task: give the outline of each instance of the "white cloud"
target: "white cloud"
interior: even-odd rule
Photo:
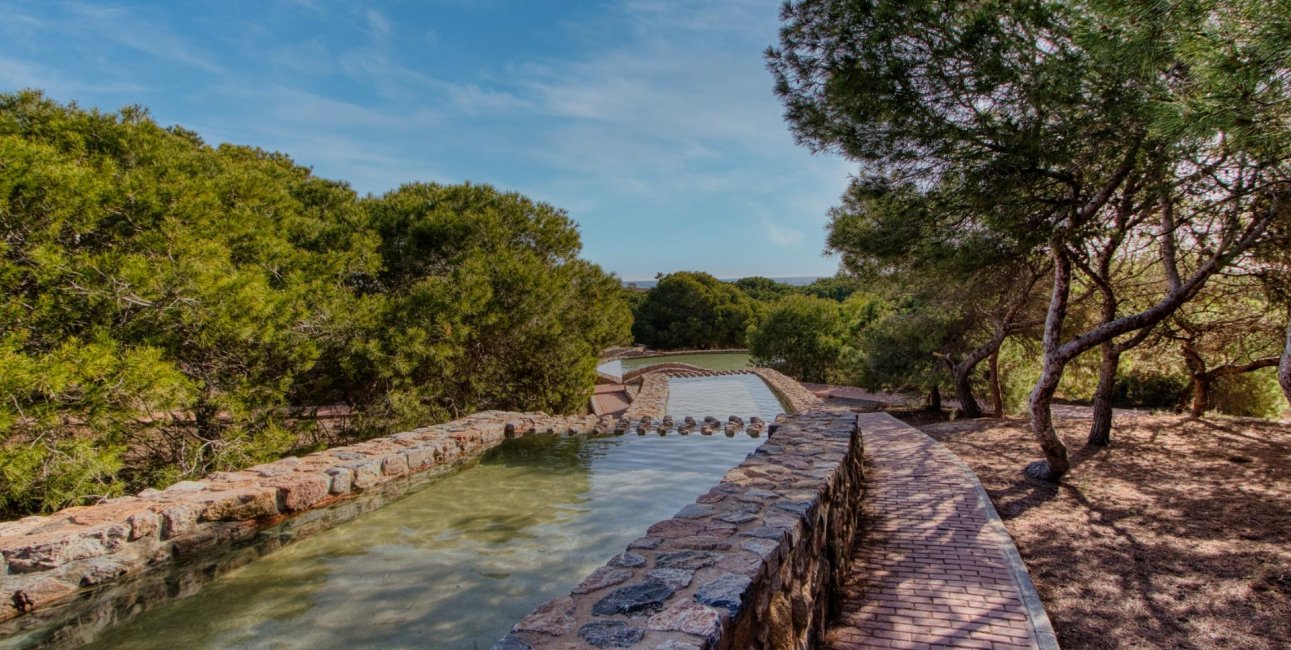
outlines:
[[[769,222],[764,224],[767,239],[778,246],[789,248],[798,246],[804,241],[804,233],[800,230],[792,228],[786,228]]]

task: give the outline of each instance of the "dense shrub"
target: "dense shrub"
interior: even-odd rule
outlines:
[[[713,349],[745,346],[746,329],[753,323],[755,312],[753,302],[733,284],[721,281],[709,274],[696,272],[678,272],[664,276],[637,307],[632,332],[636,342],[658,349]]]
[[[0,400],[0,513],[10,515],[62,506],[277,457],[301,445],[329,441],[308,416],[318,406],[340,404],[352,416],[342,434],[376,434],[395,424],[427,423],[483,408],[576,409],[589,394],[600,348],[625,341],[630,316],[616,279],[579,258],[578,231],[562,210],[485,186],[408,185],[379,198],[360,198],[346,184],[317,178],[284,155],[247,147],[206,145],[191,131],[157,126],[141,108],[108,114],[60,105],[31,92],[0,96]]]
[[[1287,401],[1277,382],[1275,368],[1268,368],[1253,372],[1220,377],[1216,382],[1211,394],[1213,409],[1226,415],[1266,418],[1277,418],[1287,409]]]
[[[1163,409],[1170,409],[1179,405],[1180,394],[1187,389],[1188,383],[1187,379],[1180,375],[1148,370],[1130,369],[1119,373],[1115,382],[1113,401],[1115,406]]]
[[[754,363],[771,367],[802,381],[826,383],[835,375],[844,345],[846,332],[842,306],[834,301],[799,295],[789,295],[774,306],[760,323],[749,331],[749,346]]]

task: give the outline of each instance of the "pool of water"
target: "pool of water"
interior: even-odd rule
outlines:
[[[598,366],[598,371],[613,376],[620,376],[624,373],[642,367],[662,363],[685,363],[712,370],[739,370],[753,367],[748,353],[705,353],[670,355],[650,357],[643,357],[615,360],[602,363]]]
[[[89,647],[127,649],[172,648],[487,648],[536,605],[565,594],[585,575],[623,548],[653,522],[667,518],[708,489],[761,442],[747,436],[656,434],[601,437],[533,435],[507,442],[484,455],[475,466],[442,479],[385,506],[286,547],[211,582],[191,596],[162,604],[104,633]],[[755,375],[671,380],[669,412],[678,415],[758,415],[769,420],[783,409],[774,394]]]

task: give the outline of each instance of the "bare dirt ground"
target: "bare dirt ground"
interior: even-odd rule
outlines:
[[[1073,453],[1073,469],[1060,487],[1031,480],[1020,474],[1024,464],[1041,456],[1023,420],[987,420],[917,424],[957,453],[978,474],[1023,556],[1064,648],[1291,648],[1291,426],[1277,422],[1127,413],[1118,415],[1112,448],[1096,450],[1083,447],[1089,421],[1070,416],[1059,421],[1059,431]]]

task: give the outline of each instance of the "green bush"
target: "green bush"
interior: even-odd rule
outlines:
[[[558,208],[482,185],[411,184],[376,198],[361,198],[345,183],[321,179],[283,154],[227,144],[212,148],[184,128],[161,128],[139,107],[110,114],[57,104],[34,92],[0,95],[0,463],[0,514],[11,515],[60,507],[223,469],[236,468],[327,443],[307,416],[319,405],[348,405],[358,426],[347,434],[370,435],[494,407],[571,412],[586,404],[601,348],[626,341],[631,316],[617,279],[578,257],[581,247],[575,224]]]
[[[657,349],[712,349],[742,347],[746,344],[746,330],[755,320],[756,314],[753,302],[735,285],[721,281],[706,273],[694,272],[678,272],[664,276],[637,307],[632,332],[636,342]]]
[[[1114,385],[1113,402],[1115,406],[1166,409],[1176,408],[1179,404],[1180,396],[1188,387],[1188,380],[1180,375],[1133,368],[1119,372]]]
[[[1287,401],[1277,381],[1275,368],[1267,368],[1248,373],[1224,376],[1216,381],[1211,394],[1213,409],[1226,415],[1266,418],[1278,418],[1287,406]]]
[[[835,301],[799,295],[789,295],[774,305],[761,323],[750,329],[748,338],[751,355],[755,364],[771,367],[801,381],[827,383],[833,379],[842,353],[845,329],[841,306]]]

